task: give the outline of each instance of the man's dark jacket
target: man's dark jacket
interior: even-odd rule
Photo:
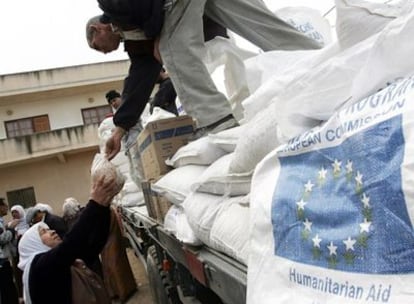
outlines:
[[[101,21],[105,23],[112,23],[123,26],[137,27],[142,30],[143,30],[147,37],[154,39],[159,35],[163,24],[164,13],[163,8],[164,4],[164,0],[98,0],[99,6],[104,13]]]
[[[116,112],[113,119],[115,125],[128,130],[136,124],[148,101],[161,69],[161,64],[157,61],[153,55],[153,41],[159,34],[162,28],[164,15],[163,8],[164,0],[98,0],[99,5],[104,13],[101,18],[101,22],[106,23],[112,23],[124,30],[128,30],[138,28],[144,31],[149,40],[137,41],[124,41],[125,52],[127,52],[131,62],[128,74],[124,81],[124,85],[122,95],[122,103],[120,107]]]
[[[124,81],[124,86],[122,94],[122,104],[113,117],[113,121],[115,125],[127,130],[134,126],[138,121],[149,99],[155,84],[159,76],[162,66],[155,58],[153,54],[153,40],[159,36],[162,28],[164,16],[164,12],[163,8],[165,0],[98,0],[99,5],[104,13],[101,18],[101,22],[108,23],[112,23],[125,30],[136,28],[143,30],[145,34],[150,40],[136,41],[124,41],[125,52],[127,52],[131,62],[128,74]],[[209,31],[208,40],[214,38],[215,35],[223,35],[224,28],[216,24],[210,24],[204,19],[205,38],[208,29],[215,28]]]

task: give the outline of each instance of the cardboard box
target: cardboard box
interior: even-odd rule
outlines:
[[[145,203],[147,208],[148,214],[150,217],[163,224],[165,216],[169,209],[173,205],[167,199],[159,195],[151,189],[152,184],[157,180],[148,180],[142,182],[142,189],[144,196]]]
[[[171,168],[165,164],[165,160],[174,155],[177,150],[188,142],[188,137],[192,134],[195,127],[193,119],[189,116],[182,116],[154,121],[149,123],[139,135],[137,139],[144,179],[148,180],[156,178],[168,172]]]

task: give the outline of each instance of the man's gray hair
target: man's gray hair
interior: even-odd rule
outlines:
[[[91,43],[95,32],[95,29],[90,26],[93,25],[101,23],[100,20],[101,15],[97,15],[89,19],[86,25],[86,37],[88,45],[91,47]]]

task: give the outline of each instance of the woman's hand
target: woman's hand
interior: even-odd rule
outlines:
[[[109,206],[113,198],[120,190],[116,183],[116,179],[114,177],[110,177],[103,175],[92,182],[91,189],[90,199],[103,206]]]

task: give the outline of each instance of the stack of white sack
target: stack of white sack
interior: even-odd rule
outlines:
[[[170,201],[173,205],[167,213],[164,220],[164,224],[167,230],[174,234],[178,239],[187,244],[196,245],[203,244],[189,225],[183,207],[183,203],[191,193],[193,185],[210,165],[227,153],[219,147],[211,143],[206,136],[187,144],[179,149],[170,159],[166,160],[166,164],[175,168],[162,177],[152,186],[152,190]]]
[[[248,98],[242,103],[245,110],[245,133],[237,144],[233,161],[229,170],[234,173],[250,173],[262,158],[279,145],[330,118],[335,111],[348,103],[353,103],[379,90],[394,80],[406,75],[414,69],[414,60],[411,55],[414,50],[414,44],[402,42],[410,41],[412,34],[412,1],[394,1],[399,4],[392,12],[399,17],[383,16],[379,13],[387,12],[384,7],[391,7],[392,3],[381,3],[369,1],[345,1],[337,0],[338,15],[342,15],[341,24],[338,28],[338,40],[322,49],[314,51],[284,52],[279,51],[269,52],[246,61],[246,72],[262,56],[264,60],[279,62],[281,67],[268,81],[264,83]],[[359,16],[364,15],[368,18],[353,19],[351,15],[346,18],[348,11]],[[284,66],[278,61],[293,62],[296,58],[297,62],[290,66]],[[366,29],[359,32],[358,27]],[[267,76],[272,72],[266,71]],[[369,24],[362,24],[365,20]],[[288,60],[289,55],[293,58]],[[346,19],[348,25],[344,24]]]
[[[302,51],[273,51],[265,52],[244,61],[245,69],[244,68],[245,76],[250,94],[252,94],[263,84],[271,78],[277,75],[283,75],[285,70],[297,70],[297,67],[293,68],[299,62],[315,55],[319,51]],[[277,10],[275,13],[278,17],[284,20],[306,35],[316,40],[324,47],[331,45],[333,38],[332,30],[328,20],[323,17],[317,10],[306,7],[288,7]],[[320,60],[324,60],[329,54],[320,57]],[[244,109],[245,115],[250,113]],[[288,75],[287,76],[292,77],[295,75]],[[330,52],[334,52],[330,48]],[[245,103],[243,101],[243,109]]]
[[[196,192],[191,192],[180,206],[174,205],[170,208],[165,217],[164,222],[164,228],[173,234],[182,242],[189,245],[196,246],[204,244],[233,258],[246,265],[248,260],[249,244],[248,240],[249,236],[249,220],[250,214],[248,196],[242,196],[232,197]]]
[[[120,203],[121,204],[126,207],[136,206],[140,206],[145,204],[144,196],[141,188],[137,186],[135,182],[130,179],[125,182],[125,183],[120,193],[121,200]]]
[[[184,243],[197,246],[201,244],[205,244],[234,258],[246,264],[247,260],[247,245],[248,199],[244,196],[250,192],[251,175],[239,175],[229,174],[228,170],[236,140],[242,133],[242,127],[237,127],[219,133],[198,139],[180,148],[166,163],[175,168],[163,176],[152,186],[152,190],[168,199],[173,205],[167,213],[164,220],[164,227]]]
[[[229,197],[197,192],[192,192],[183,205],[188,222],[194,233],[202,242],[211,248],[224,253],[247,265],[249,249],[249,224],[250,220],[249,197],[245,196]]]
[[[233,155],[231,147],[238,138],[242,135],[243,127],[236,127],[207,137],[203,137],[197,140],[191,142],[179,149],[170,159],[166,160],[166,164],[175,168],[175,169],[169,172],[154,184],[153,190],[162,195],[167,197],[171,202],[179,205],[188,195],[189,191],[195,191],[221,195],[239,196],[248,194],[250,191],[251,174],[234,174],[229,172],[229,168]],[[231,144],[226,144],[226,138],[228,139]]]
[[[249,210],[248,197],[250,190],[252,170],[243,172],[231,172],[230,167],[234,161],[236,145],[245,134],[247,125],[243,125],[216,134],[211,134],[207,137],[191,143],[182,148],[170,159],[165,163],[176,168],[167,174],[154,184],[153,190],[169,199],[174,205],[167,214],[164,220],[165,226],[183,242],[195,245],[203,243],[236,259],[245,264],[247,263]],[[233,103],[236,98],[246,97],[249,93],[247,86],[245,67],[242,61],[252,56],[252,54],[240,52],[229,40],[215,38],[209,45],[205,60],[210,73],[220,64],[224,64],[227,78],[225,78],[227,94]],[[309,20],[292,16],[293,12],[287,10],[285,15],[290,14],[290,23],[295,21],[298,28],[308,30],[310,35],[316,35],[322,39],[322,35],[310,25]],[[238,118],[237,105],[233,104],[233,108]],[[330,39],[325,33],[324,39]],[[253,140],[251,144],[256,144]]]
[[[258,75],[246,70],[245,61],[258,55],[259,50],[255,51],[248,51],[238,46],[234,37],[234,33],[228,31],[230,39],[226,39],[222,37],[217,37],[207,42],[203,60],[209,72],[213,75],[213,79],[217,86],[227,97],[233,109],[233,115],[239,120],[243,120],[244,112],[241,102],[245,99],[255,90],[253,83],[258,87],[258,80],[263,79],[265,75]],[[323,45],[328,45],[333,40],[329,23],[314,9],[303,7],[296,7],[292,8],[288,7],[275,12],[279,17],[287,22],[306,35],[318,41]],[[280,68],[278,63],[269,65],[269,62],[262,62],[268,67],[263,67],[263,69],[274,71],[273,67]],[[282,65],[289,66],[289,62],[282,60]],[[296,58],[290,63],[293,63],[298,59]]]

